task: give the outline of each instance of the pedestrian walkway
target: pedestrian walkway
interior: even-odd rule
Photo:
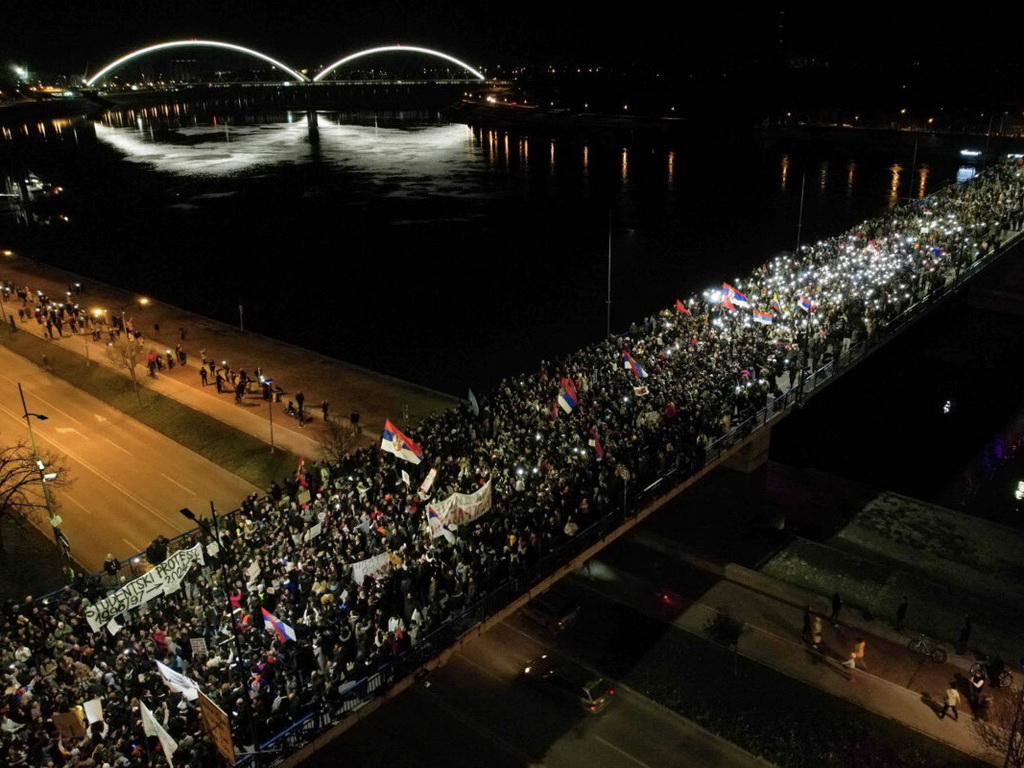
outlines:
[[[828,622],[830,607],[819,597],[737,565],[719,565],[685,552],[673,544],[643,531],[634,538],[638,544],[678,558],[683,564],[721,577],[710,589],[696,597],[667,593],[664,599],[678,609],[671,620],[675,627],[703,636],[707,619],[724,610],[744,624],[737,651],[743,656],[894,721],[987,762],[1002,765],[1003,755],[983,736],[984,724],[975,718],[965,695],[958,720],[939,718],[945,688],[955,679],[964,695],[971,659],[955,655],[950,648],[948,662],[939,664],[908,649],[909,638],[879,620],[869,620],[850,611],[840,613],[838,628]],[[605,596],[664,620],[665,612],[651,597],[651,585],[641,578],[594,559],[589,570],[577,573],[577,580]],[[802,638],[804,608],[809,605],[824,618],[824,642],[817,652]],[[864,663],[854,671],[841,665],[859,637],[867,643]],[[1011,691],[994,691],[994,697],[1011,697]]]
[[[347,422],[354,411],[360,414],[359,446],[375,443],[385,417],[400,425],[415,424],[430,413],[456,405],[456,398],[379,373],[374,372],[258,334],[243,331],[169,305],[112,287],[24,257],[12,256],[0,260],[0,282],[9,281],[19,288],[28,287],[33,298],[40,289],[54,301],[70,300],[89,312],[105,309],[107,317],[122,315],[142,334],[147,352],[151,349],[163,357],[180,343],[187,355],[185,364],[159,372],[155,379],[147,376],[145,366],[139,368],[138,382],[268,443],[271,439],[271,417],[274,444],[301,456],[320,457],[319,438],[325,433],[320,405],[325,399],[329,405],[329,417]],[[200,380],[201,349],[207,357],[234,370],[255,371],[257,367],[285,391],[280,403],[269,403],[252,393],[236,406],[232,392],[217,393],[212,376],[207,387]],[[92,361],[106,366],[127,377],[126,369],[114,365],[107,357],[104,342],[93,342],[90,334],[70,335],[65,325],[63,338],[55,333],[54,342]],[[16,327],[46,339],[46,327],[31,319],[19,322],[20,299],[6,302],[1,309],[15,318]],[[296,419],[285,415],[285,404],[301,391],[305,396],[305,413],[311,420],[301,429]]]

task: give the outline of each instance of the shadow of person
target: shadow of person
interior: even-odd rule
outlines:
[[[941,717],[941,713],[943,706],[943,704],[933,698],[931,693],[925,691],[921,696],[921,702],[931,709],[937,717]]]

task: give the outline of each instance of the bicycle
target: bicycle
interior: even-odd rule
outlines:
[[[1003,688],[1010,687],[1013,682],[1013,677],[1011,672],[1005,666],[1001,660],[989,659],[984,659],[973,664],[970,669],[971,675],[981,673],[990,684],[998,688]]]
[[[944,663],[947,659],[947,652],[934,641],[923,634],[918,638],[910,641],[908,646],[911,651],[930,657],[936,663]]]

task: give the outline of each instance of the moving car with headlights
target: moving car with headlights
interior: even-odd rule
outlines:
[[[569,660],[553,654],[545,654],[534,660],[524,668],[523,676],[525,680],[551,695],[578,706],[586,712],[596,714],[602,711],[609,703],[615,692],[611,684],[599,675]]]

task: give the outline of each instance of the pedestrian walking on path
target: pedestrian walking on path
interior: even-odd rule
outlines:
[[[961,698],[959,692],[955,686],[955,681],[951,681],[944,694],[944,703],[942,708],[938,714],[939,719],[943,719],[949,710],[952,710],[952,716],[955,721],[958,721],[958,712],[957,708],[960,703]]]
[[[850,652],[850,657],[841,664],[851,669],[856,669],[859,663],[861,668],[866,670],[863,660],[865,654],[866,642],[862,637],[858,637],[853,647]]]
[[[969,615],[965,615],[963,624],[958,635],[957,650],[956,648],[957,655],[964,655],[967,649],[967,645],[972,631],[972,623]]]
[[[901,602],[896,611],[895,629],[898,631],[902,631],[908,608],[908,599],[906,595],[904,595]]]
[[[838,621],[841,610],[843,606],[843,601],[839,593],[835,592],[832,597],[831,602],[832,611],[829,620],[833,627],[838,627],[839,621]]]
[[[329,404],[326,399],[322,401],[320,406],[322,411],[323,419],[325,422],[328,421],[329,413]]]
[[[205,367],[201,367],[199,371],[202,385],[203,387],[207,386],[208,382],[208,376],[207,371]]]

